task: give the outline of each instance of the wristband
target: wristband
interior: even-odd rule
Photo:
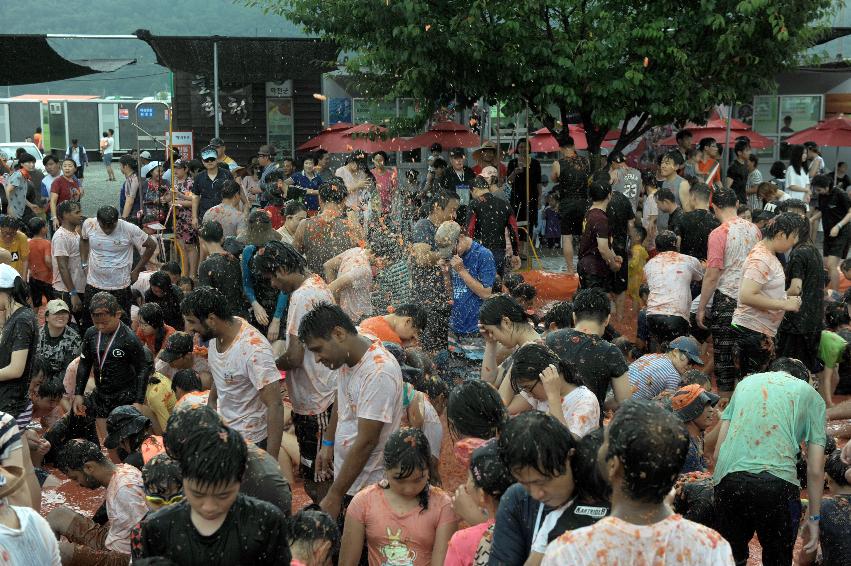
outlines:
[[[321,442],[322,446],[326,446],[330,447],[335,445],[333,444],[335,444],[333,440],[329,440],[323,439]]]
[[[69,293],[72,297],[74,297],[78,295],[78,292],[76,290],[73,290],[69,291]]]
[[[820,521],[820,515],[812,515],[810,516],[809,517],[809,521],[813,522],[817,522]]]

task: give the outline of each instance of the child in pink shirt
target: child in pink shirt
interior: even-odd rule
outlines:
[[[495,440],[492,440],[473,451],[466,483],[458,487],[453,498],[453,507],[456,513],[464,522],[473,526],[456,532],[450,540],[444,566],[471,566],[477,561],[477,557],[489,554],[489,546],[496,514],[501,496],[514,482],[514,478],[500,459]]]
[[[426,436],[420,429],[404,428],[390,435],[384,448],[385,479],[364,489],[355,495],[347,510],[340,555],[340,566],[354,566],[358,564],[363,546],[366,541],[370,566],[385,564],[410,564],[414,566],[436,566],[444,564],[449,540],[457,528],[458,519],[453,510],[450,496],[441,489],[429,485],[432,470],[430,447]]]

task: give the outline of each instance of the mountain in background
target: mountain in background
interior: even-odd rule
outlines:
[[[148,0],[144,2],[125,0],[113,0],[93,2],[68,2],[60,0],[41,0],[37,2],[11,2],[3,8],[3,34],[31,34],[54,33],[111,35],[131,34],[140,29],[148,29],[155,35],[193,36],[304,37],[305,33],[294,24],[279,16],[264,14],[262,10],[226,0]],[[136,59],[137,63],[111,73],[100,73],[67,80],[30,85],[0,86],[0,98],[25,94],[64,94],[143,97],[170,90],[168,70],[156,64],[155,54],[146,43],[137,40],[56,39],[49,40],[54,49],[67,59]]]

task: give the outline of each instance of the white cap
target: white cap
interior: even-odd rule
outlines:
[[[146,177],[152,170],[162,165],[157,161],[152,161],[143,167],[141,171],[142,177]]]
[[[151,158],[152,157],[150,152],[146,150],[140,153],[139,157],[150,160]]]
[[[0,289],[12,289],[14,286],[15,279],[21,277],[18,271],[9,265],[7,264],[0,264]]]

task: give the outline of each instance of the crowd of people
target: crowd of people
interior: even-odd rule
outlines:
[[[577,152],[570,135],[559,136],[561,155],[551,170],[551,191],[524,140],[506,167],[488,142],[478,149],[476,168],[467,166],[465,150],[433,147],[425,182],[412,173],[401,180],[385,154],[352,153],[334,172],[324,151],[279,163],[275,146],[261,146],[255,167],[238,168],[217,138],[192,162],[161,163],[144,154],[119,159],[125,179],[115,203],[84,219],[78,161],[44,158],[57,177],[48,183],[49,207],[12,206],[27,190],[31,159],[18,155],[20,180],[7,180],[0,235],[0,547],[13,564],[275,564],[330,565],[745,564],[756,533],[765,564],[790,564],[800,531],[802,563],[851,564],[851,448],[837,449],[835,437],[851,437],[851,401],[834,403],[851,374],[851,294],[838,295],[839,271],[850,274],[851,200],[824,172],[817,148],[792,148],[792,165],[763,182],[746,140],[736,140],[730,167],[721,173],[718,143],[679,132],[678,148],[662,155],[655,171],[639,172],[614,152],[602,168]],[[562,246],[568,273],[578,272],[579,289],[571,299],[543,304],[517,271],[534,234]],[[92,516],[60,504],[41,517],[42,487],[53,472],[92,491],[103,487],[103,504]],[[157,235],[171,224],[179,262],[163,262]],[[440,464],[449,458],[465,469],[467,479],[456,487],[441,479]],[[620,334],[629,312],[636,314],[636,341]],[[310,505],[293,509],[293,490],[302,486]],[[815,243],[819,222],[825,231],[821,254]]]

